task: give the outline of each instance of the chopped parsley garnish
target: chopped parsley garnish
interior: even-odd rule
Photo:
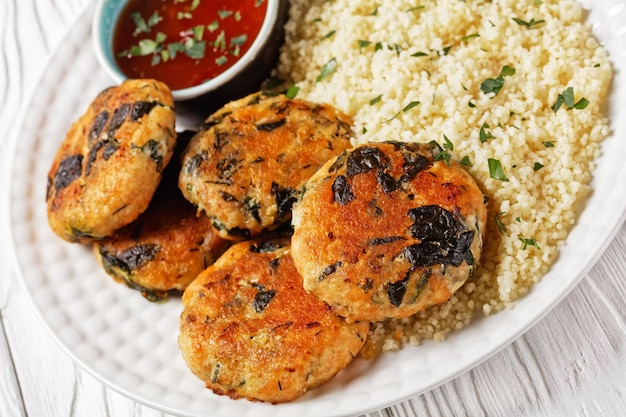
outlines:
[[[399,44],[395,43],[393,44],[387,43],[386,48],[389,50],[395,51],[398,55],[402,52],[403,48]],[[376,52],[385,49],[385,43],[379,41],[375,43],[374,48],[374,52]],[[359,40],[359,51],[362,52],[362,48],[369,46],[373,42],[366,40]]]
[[[507,213],[505,212],[501,212],[497,214],[496,214],[494,218],[496,224],[499,232],[500,234],[504,234],[507,230],[507,228],[505,224],[501,221],[501,217]]]
[[[235,56],[239,56],[240,54],[241,47],[247,40],[247,35],[245,34],[241,34],[243,35],[236,36],[230,39],[230,50],[231,54]]]
[[[468,40],[476,37],[480,37],[480,34],[476,33],[474,33],[472,34],[466,35],[461,38],[462,41],[464,42],[468,41]]]
[[[408,104],[402,109],[402,112],[406,112],[414,107],[415,107],[421,103],[418,101],[413,101]]]
[[[332,37],[334,34],[335,36],[336,30],[332,30],[322,37],[322,39],[326,39]]]
[[[412,57],[417,57],[428,56],[428,54],[424,52],[419,51],[410,55]]]
[[[235,56],[239,56],[241,53],[241,46],[245,43],[249,36],[244,33],[243,35],[236,36],[230,39],[230,53],[234,55]]]
[[[465,166],[470,167],[473,165],[469,157],[469,156],[465,155],[459,162],[460,164]]]
[[[507,65],[506,65],[502,68],[501,73],[501,75],[504,76],[510,76],[514,75],[516,71],[515,70],[514,68]]]
[[[187,33],[193,34],[193,39],[197,41],[201,41],[203,39],[204,29],[204,25],[199,25],[194,27],[189,31]]]
[[[544,166],[544,165],[538,162],[535,162],[533,168],[535,172],[543,168]]]
[[[522,250],[526,250],[528,246],[532,246],[539,250],[541,249],[536,240],[532,238],[527,238],[519,237],[519,239],[523,244]]]
[[[569,109],[583,109],[587,107],[589,103],[587,99],[583,97],[576,102],[575,99],[573,87],[567,87],[562,93],[558,95],[556,101],[551,108],[555,113],[564,105]]]
[[[545,23],[545,20],[536,20],[533,18],[530,19],[530,21],[525,21],[521,19],[515,17],[511,19],[514,20],[517,24],[521,26],[525,26],[531,29],[540,24]]]
[[[362,52],[362,49],[370,45],[371,45],[372,42],[368,40],[358,40],[359,50],[359,52]]]
[[[197,41],[193,39],[188,39],[184,45],[186,55],[194,59],[200,59],[204,57],[206,46],[206,41]]]
[[[218,20],[214,20],[213,22],[208,25],[207,24],[207,28],[211,33],[213,32],[219,28],[219,24]]]
[[[325,63],[316,79],[316,82],[319,82],[330,75],[335,72],[337,64],[336,58],[332,58],[327,62]]]
[[[502,181],[508,182],[509,180],[504,173],[504,171],[500,161],[498,159],[488,158],[488,165],[491,178]]]
[[[542,142],[544,146],[544,147],[549,148],[550,148],[554,147],[554,143],[550,141],[544,141],[546,142]]]
[[[442,149],[433,155],[433,159],[436,161],[444,161],[448,167],[450,164],[451,156],[450,152],[454,149],[453,143],[448,139],[446,135],[443,135],[444,141],[443,148],[434,140],[429,143],[436,149]]]
[[[494,93],[494,96],[498,94],[504,84],[504,77],[511,76],[515,74],[515,69],[505,64],[497,78],[490,78],[482,82],[480,86],[481,91],[486,94]]]
[[[490,133],[492,132],[486,130],[490,128],[488,124],[484,123],[481,127],[479,133],[479,138],[481,143],[486,143],[489,139],[493,139],[496,137]]]
[[[230,16],[234,14],[234,12],[230,10],[218,10],[218,14],[219,18],[223,20]]]
[[[287,90],[285,94],[287,98],[292,99],[296,97],[300,89],[299,87],[295,85],[291,85]]]
[[[405,11],[408,12],[412,12],[420,10],[425,9],[426,6],[422,5],[418,5],[410,8]]]
[[[215,63],[219,66],[221,66],[227,63],[228,60],[226,56],[223,55],[215,59]]]
[[[149,18],[147,23],[140,14],[135,12],[130,15],[132,19],[135,24],[135,31],[133,32],[133,36],[136,36],[141,33],[147,33],[151,32],[151,28],[161,21],[163,19],[159,15],[156,10]]]
[[[185,50],[184,46],[180,43],[171,43],[167,45],[167,49],[162,51],[162,57],[165,62],[169,59],[174,59],[179,51],[180,52],[184,54]]]
[[[401,111],[397,113],[392,117],[388,120],[387,119],[388,122],[398,117],[401,113],[406,112],[410,110],[420,104],[420,101],[413,101],[409,103],[401,110]]]
[[[226,41],[225,32],[226,31],[222,30],[214,41],[213,44],[214,49],[224,51],[226,48]]]
[[[150,39],[143,39],[139,41],[137,45],[131,47],[130,50],[121,52],[119,56],[124,56],[128,55],[133,56],[143,56],[154,55],[152,61],[152,65],[156,65],[160,61],[161,57],[159,54],[163,49],[165,39],[167,38],[165,34],[159,31],[156,35],[154,40]]]
[[[244,33],[244,34],[237,36],[231,38],[230,43],[231,46],[236,45],[236,46],[240,46],[244,44],[246,42],[247,38],[247,34]]]
[[[369,102],[370,105],[373,105],[377,103],[381,100],[382,96],[382,94],[378,96],[371,99]]]

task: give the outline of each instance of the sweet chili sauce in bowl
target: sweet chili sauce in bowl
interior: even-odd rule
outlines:
[[[277,60],[279,48],[283,40],[283,26],[287,12],[287,0],[98,0],[94,17],[92,32],[97,58],[110,76],[118,83],[129,78],[153,78],[165,82],[171,88],[174,99],[178,103],[198,100],[212,108],[217,108],[226,102],[240,97],[259,89],[262,83],[269,75]]]
[[[229,69],[247,52],[259,33],[266,14],[267,4],[266,0],[195,0],[191,1],[161,0],[157,1],[129,0],[123,9],[114,29],[113,36],[113,52],[117,66],[130,78],[156,78],[166,83],[172,90],[179,90],[195,86],[212,79]]]

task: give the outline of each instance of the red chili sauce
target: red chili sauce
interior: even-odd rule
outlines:
[[[124,8],[114,30],[113,41],[113,51],[117,64],[123,73],[130,78],[154,78],[166,83],[171,89],[176,90],[194,86],[215,77],[229,68],[250,48],[261,28],[266,12],[266,0],[130,0]]]

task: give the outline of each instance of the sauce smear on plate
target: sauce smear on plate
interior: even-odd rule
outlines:
[[[154,78],[166,83],[172,89],[181,89],[194,86],[215,77],[229,68],[249,49],[260,30],[266,13],[266,0],[151,0],[130,0],[124,8],[114,30],[113,43],[113,50],[117,64],[122,72],[130,78]]]

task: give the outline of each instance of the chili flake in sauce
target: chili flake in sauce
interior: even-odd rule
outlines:
[[[229,68],[249,49],[261,28],[267,9],[266,0],[160,0],[156,1],[130,0],[123,10],[114,31],[113,42],[113,50],[117,64],[122,72],[130,78],[154,78],[166,83],[171,89],[181,89],[195,86],[215,77]]]

